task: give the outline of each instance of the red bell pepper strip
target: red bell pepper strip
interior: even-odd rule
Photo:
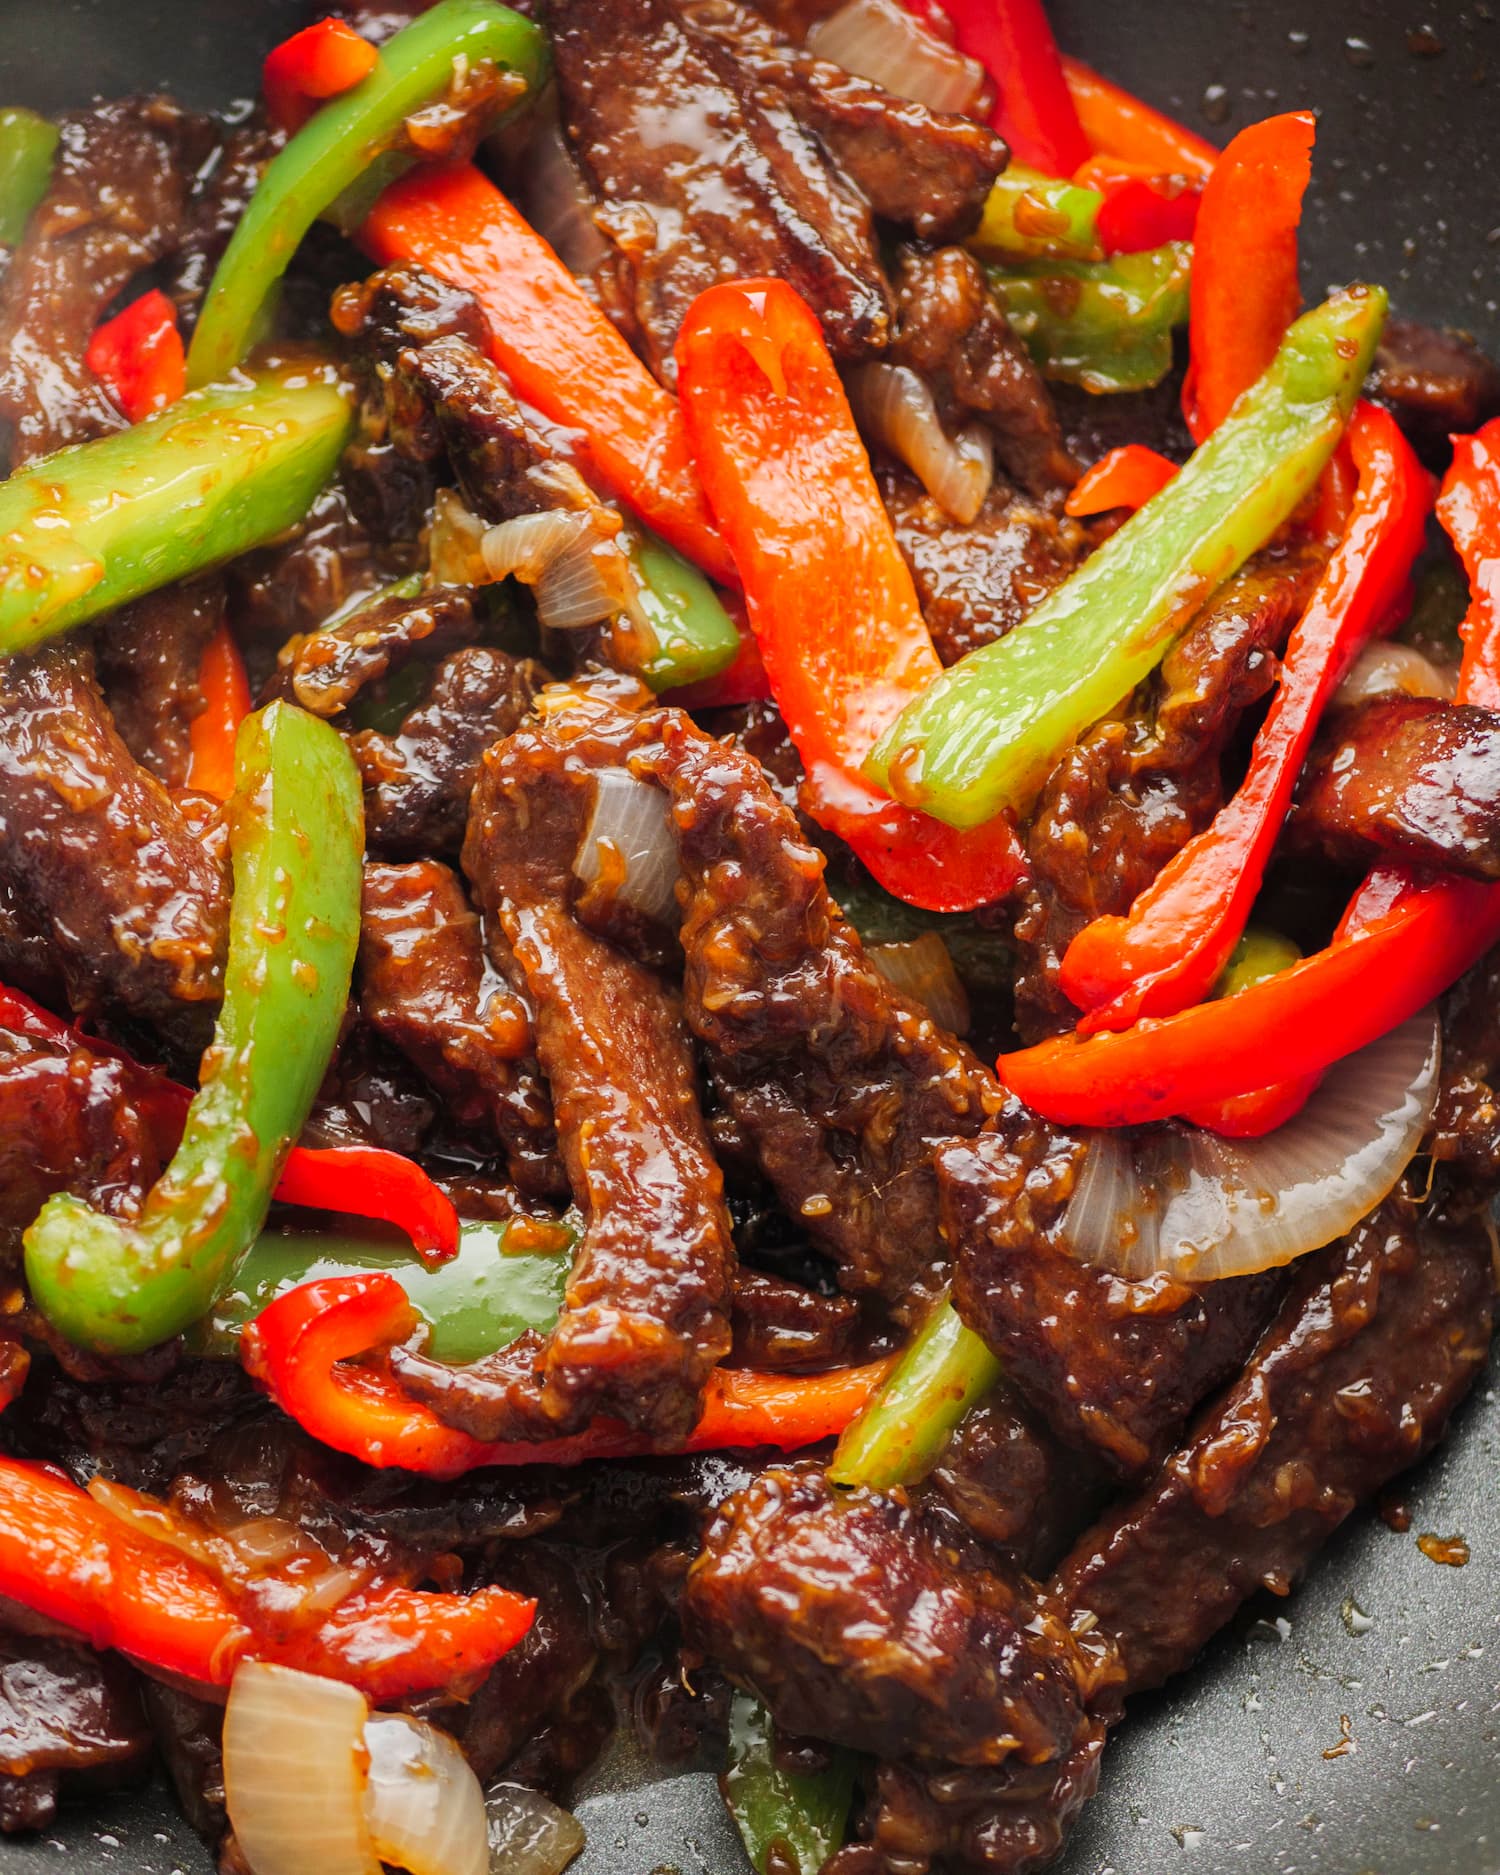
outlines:
[[[906,705],[940,675],[941,667],[837,373],[815,317],[791,287],[777,280],[724,283],[698,296],[676,346],[683,414],[717,521],[734,553],[751,622],[771,686],[806,768],[805,804],[812,817],[847,841],[887,891],[935,911],[968,909],[1006,894],[1025,864],[1013,827],[998,819],[970,831],[955,830],[880,793],[859,773],[866,755]]]
[[[1206,182],[1221,154],[1215,146],[1072,57],[1062,57],[1065,80],[1087,140],[1097,155],[1115,159],[1161,175],[1186,175]]]
[[[1065,513],[1077,518],[1120,509],[1138,510],[1176,476],[1177,465],[1146,445],[1130,444],[1111,450],[1088,469],[1064,500]]]
[[[1096,158],[1083,165],[1073,179],[1081,185],[1098,189],[1104,197],[1094,222],[1105,255],[1149,251],[1172,242],[1193,240],[1202,197],[1201,186],[1185,184],[1181,178],[1122,172],[1107,159]]]
[[[1460,682],[1461,700],[1492,710],[1500,709],[1500,419],[1494,419],[1473,435],[1455,439],[1453,461],[1444,480],[1437,506],[1438,515],[1461,557],[1471,585],[1472,602],[1460,629],[1465,647]]]
[[[466,1595],[431,1593],[379,1584],[355,1593],[315,1624],[280,1632],[257,1626],[207,1568],[116,1516],[52,1468],[0,1457],[0,1594],[79,1633],[97,1648],[118,1649],[156,1670],[212,1685],[226,1685],[242,1658],[267,1660],[347,1680],[379,1703],[433,1690],[482,1673],[526,1635],[536,1604],[497,1587],[483,1588]]]
[[[1079,1032],[1126,1028],[1141,1017],[1172,1014],[1209,996],[1245,926],[1321,714],[1360,648],[1389,618],[1423,543],[1433,485],[1389,412],[1361,402],[1346,432],[1360,481],[1349,524],[1285,650],[1279,687],[1255,740],[1245,782],[1206,829],[1187,842],[1134,902],[1127,917],[1101,916],[1079,932],[1063,957],[1060,980],[1067,995],[1086,1012]]]
[[[999,1058],[1000,1078],[1023,1102],[1048,1119],[1065,1126],[1117,1126],[1153,1122],[1263,1087],[1268,1057],[1273,1055],[1287,1080],[1314,1075],[1406,1020],[1449,986],[1500,938],[1500,887],[1453,879],[1409,894],[1368,926],[1232,998],[1204,1003],[1164,1018],[1143,1020],[1130,1029],[1083,1038],[1071,1035]]]
[[[1063,64],[1041,0],[942,0],[958,51],[978,61],[995,83],[998,99],[990,119],[1018,161],[1051,176],[1068,177],[1089,156],[1089,146],[1064,74]]]
[[[520,397],[552,421],[583,432],[588,467],[601,484],[667,541],[721,583],[734,583],[734,563],[715,528],[690,458],[678,403],[652,377],[620,333],[505,197],[471,164],[415,171],[383,194],[359,232],[365,251],[382,264],[410,261],[476,295],[487,317],[491,357],[505,370]]]
[[[181,398],[186,389],[185,353],[172,302],[159,290],[152,289],[95,329],[84,354],[87,367],[104,385],[130,423],[138,423]]]
[[[457,1253],[460,1221],[450,1199],[415,1162],[383,1148],[355,1146],[315,1149],[293,1147],[274,1195],[280,1202],[381,1220],[405,1231],[423,1260],[441,1263]],[[82,1033],[20,992],[0,985],[0,1028],[121,1060],[139,1077],[142,1096],[160,1104],[162,1122],[180,1134],[193,1091],[136,1061],[116,1044]]]
[[[1248,126],[1227,147],[1206,184],[1196,230],[1189,310],[1190,363],[1183,389],[1183,410],[1195,442],[1202,442],[1268,366],[1300,308],[1297,231],[1310,174],[1316,120],[1309,111],[1282,114]]]
[[[580,1463],[591,1459],[646,1455],[654,1448],[641,1435],[613,1420],[599,1419],[584,1433],[548,1441],[485,1443],[444,1424],[428,1406],[407,1396],[392,1375],[376,1366],[355,1364],[356,1358],[408,1339],[419,1320],[398,1280],[382,1271],[308,1281],[278,1298],[241,1332],[243,1364],[287,1414],[320,1442],[379,1468],[393,1467],[448,1478],[482,1466]],[[814,1376],[765,1375],[718,1369],[709,1381],[700,1421],[686,1444],[689,1451],[764,1444],[791,1450],[836,1434],[862,1410],[888,1371],[888,1361]]]
[[[204,707],[189,725],[190,755],[187,787],[226,802],[233,791],[235,742],[240,723],[251,711],[251,696],[245,667],[227,624],[221,624],[205,646],[199,665],[198,682]]]
[[[298,32],[274,48],[263,63],[262,89],[270,119],[287,133],[299,129],[319,103],[352,88],[369,75],[378,61],[377,49],[342,20],[328,17]]]

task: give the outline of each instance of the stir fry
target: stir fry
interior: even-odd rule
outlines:
[[[1500,375],[1468,339],[1404,322],[1376,280],[1303,304],[1297,230],[1317,169],[1312,112],[1278,113],[1215,147],[1058,50],[1039,0],[556,0],[533,14],[488,0],[356,4],[270,49],[254,109],[220,121],[151,95],[47,119],[0,113],[0,1200],[0,1655],[28,1690],[0,1747],[0,1830],[30,1830],[161,1763],[226,1875],[558,1875],[585,1845],[572,1795],[622,1727],[663,1762],[713,1769],[757,1875],[1021,1875],[1058,1854],[1133,1695],[1174,1677],[1257,1591],[1285,1596],[1335,1527],[1437,1441],[1489,1352],[1500,1104]]]

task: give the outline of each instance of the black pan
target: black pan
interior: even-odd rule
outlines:
[[[1076,1875],[1500,1875],[1500,1408],[1482,1387],[1440,1454],[1409,1482],[1410,1530],[1363,1515],[1329,1550],[1294,1598],[1253,1607],[1189,1677],[1134,1712],[1111,1745],[1101,1789],[1059,1869]],[[1387,283],[1401,311],[1433,322],[1462,324],[1500,350],[1500,30],[1494,0],[1122,0],[1052,0],[1064,45],[1208,134],[1223,137],[1250,118],[1302,104],[1321,111],[1316,172],[1304,243],[1308,292],[1359,276]],[[0,0],[0,100],[52,108],[160,84],[201,106],[250,92],[261,53],[304,15],[302,0]],[[579,1807],[591,1841],[575,1875],[743,1875],[746,1866],[709,1777],[658,1778],[622,1751],[598,1773]],[[209,1861],[165,1792],[153,1789],[68,1818],[53,1838],[0,1843],[5,1875],[112,1869],[119,1875],[199,1875]],[[1465,1568],[1435,1565],[1416,1546],[1420,1533],[1463,1534],[1472,1554]]]

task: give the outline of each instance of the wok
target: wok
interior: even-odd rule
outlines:
[[[1400,1534],[1370,1513],[1354,1519],[1290,1600],[1261,1599],[1174,1687],[1137,1707],[1110,1746],[1101,1788],[1060,1867],[1068,1875],[1340,1875],[1500,1875],[1500,1496],[1495,1489],[1500,1407],[1481,1385],[1440,1453],[1407,1483],[1411,1528]],[[1401,312],[1468,327],[1494,351],[1500,339],[1500,27],[1491,4],[1378,0],[1135,0],[1051,0],[1062,42],[1148,98],[1220,138],[1253,117],[1302,104],[1321,110],[1316,172],[1303,240],[1307,292],[1360,276],[1387,283]],[[307,15],[297,0],[0,0],[0,100],[50,109],[160,84],[205,107],[251,92],[262,52]],[[594,1777],[578,1805],[591,1841],[575,1875],[743,1875],[746,1864],[706,1773],[660,1778],[622,1746]],[[0,1842],[4,1875],[93,1869],[127,1875],[199,1875],[209,1861],[163,1788],[70,1813],[51,1838]],[[1472,1555],[1465,1568],[1436,1566],[1416,1546],[1424,1531],[1465,1535]]]

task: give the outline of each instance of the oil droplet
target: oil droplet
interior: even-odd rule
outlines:
[[[1344,42],[1345,55],[1349,63],[1357,68],[1363,69],[1373,65],[1375,56],[1373,50],[1368,41],[1360,37],[1352,35],[1347,37]]]
[[[1300,54],[1306,51],[1310,43],[1310,34],[1304,29],[1290,29],[1287,34],[1287,40],[1294,53]]]
[[[1351,1720],[1349,1714],[1340,1714],[1340,1735],[1337,1744],[1323,1750],[1322,1755],[1325,1760],[1332,1761],[1353,1753],[1357,1748],[1352,1732]]]
[[[1359,1636],[1369,1631],[1374,1624],[1372,1617],[1362,1610],[1353,1597],[1349,1596],[1345,1598],[1341,1605],[1341,1618],[1346,1629],[1351,1636]]]
[[[1202,95],[1200,108],[1206,121],[1214,125],[1221,125],[1227,121],[1231,113],[1231,105],[1227,86],[1216,83],[1206,87]]]
[[[1442,55],[1446,48],[1434,27],[1424,23],[1406,33],[1406,46],[1409,53],[1417,57],[1431,58]]]
[[[1206,1832],[1200,1826],[1184,1825],[1171,1826],[1170,1832],[1183,1850],[1197,1850],[1206,1839]]]
[[[1462,1535],[1457,1534],[1446,1538],[1430,1532],[1420,1534],[1417,1542],[1419,1548],[1428,1559],[1436,1563],[1456,1567],[1463,1567],[1470,1560],[1470,1549]]]

